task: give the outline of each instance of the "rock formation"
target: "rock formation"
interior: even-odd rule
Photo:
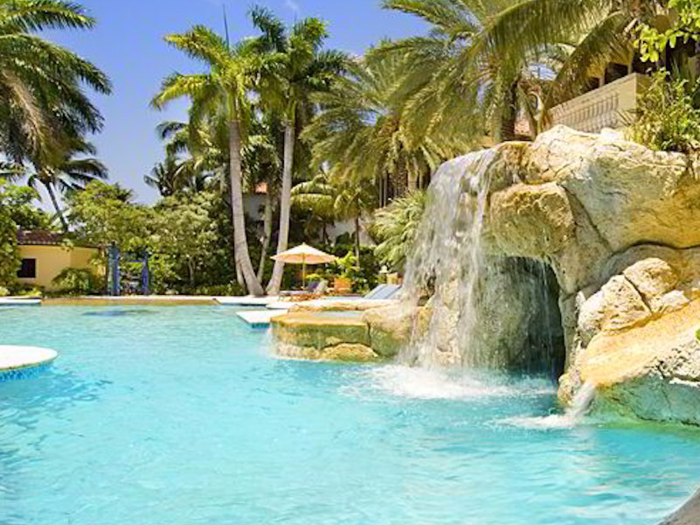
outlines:
[[[559,396],[565,405],[586,382],[598,387],[595,409],[634,415],[647,420],[673,421],[700,425],[700,347],[695,332],[700,326],[700,164],[683,155],[651,151],[612,132],[594,136],[559,127],[541,135],[534,143],[504,143],[490,151],[483,174],[487,181],[482,227],[478,230],[483,256],[479,263],[492,269],[480,277],[470,294],[476,307],[468,315],[476,328],[464,335],[464,301],[455,298],[454,290],[463,284],[464,274],[450,268],[448,276],[425,288],[423,303],[415,301],[365,312],[360,320],[368,337],[362,341],[342,341],[364,344],[378,356],[391,356],[427,330],[432,333],[430,348],[442,364],[457,363],[481,366],[520,367],[536,345],[524,343],[537,331],[532,329],[543,303],[536,298],[536,291],[547,285],[547,279],[538,279],[527,264],[539,264],[555,277],[558,297],[557,315],[548,317],[550,324],[560,323],[564,341],[560,348],[566,363]],[[473,210],[479,193],[467,184],[456,188],[461,193],[458,206]],[[450,242],[463,245],[467,237],[458,235]],[[459,348],[467,340],[470,349]]]
[[[694,333],[700,326],[700,191],[700,166],[684,155],[654,152],[612,134],[588,135],[560,127],[541,135],[533,144],[509,143],[499,146],[489,168],[490,190],[484,228],[486,250],[491,257],[536,259],[552,267],[560,290],[560,307],[566,344],[566,371],[561,382],[560,398],[566,404],[586,381],[598,387],[596,409],[621,411],[645,419],[683,422],[700,425],[700,346]]]

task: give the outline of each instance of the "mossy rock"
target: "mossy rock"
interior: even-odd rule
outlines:
[[[276,317],[272,322],[274,335],[280,343],[291,345],[302,348],[313,348],[317,350],[321,350],[343,344],[356,345],[362,345],[366,347],[371,347],[370,341],[369,328],[367,324],[357,317],[341,318],[329,318],[307,313],[297,313]]]

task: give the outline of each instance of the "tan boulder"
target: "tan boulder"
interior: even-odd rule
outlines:
[[[313,348],[317,350],[321,350],[341,344],[359,344],[370,347],[369,328],[357,315],[346,318],[338,317],[325,317],[311,313],[292,313],[273,318],[272,323],[274,336],[279,343],[295,346],[301,348]]]
[[[597,400],[594,409],[600,412],[615,412],[655,421],[669,421],[700,425],[700,346],[695,333],[700,323],[700,301],[696,301],[686,307],[654,320],[644,326],[619,334],[609,334],[598,336],[577,358],[577,362],[569,374],[576,374],[579,384],[589,383],[597,387]]]
[[[573,238],[575,231],[575,220],[566,192],[554,182],[536,186],[520,184],[494,194],[491,199],[490,208],[490,228],[503,254],[540,259],[558,252]]]
[[[670,264],[663,260],[658,258],[650,258],[638,262],[626,269],[623,273],[626,278],[637,290],[641,295],[647,304],[652,305],[653,310],[659,310],[653,306],[657,299],[674,290],[679,281],[679,277]]]
[[[312,347],[301,347],[290,344],[279,343],[277,347],[277,355],[290,359],[297,359],[315,361],[328,361],[362,363],[379,361],[381,358],[370,348],[361,344],[340,344],[320,349]]]
[[[603,308],[602,331],[609,332],[622,331],[644,323],[651,318],[651,312],[634,286],[623,276],[615,276],[601,288]]]
[[[399,304],[366,310],[363,314],[362,319],[369,327],[369,335],[372,349],[384,357],[395,357],[403,347],[408,345],[415,330],[420,329],[416,324],[419,319],[421,309],[407,304]]]

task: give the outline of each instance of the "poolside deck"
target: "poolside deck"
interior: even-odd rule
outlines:
[[[217,303],[214,297],[208,296],[122,296],[118,297],[104,296],[97,296],[93,297],[79,297],[49,298],[43,299],[42,304],[45,306],[123,306],[172,306],[195,305],[213,305]]]
[[[286,315],[288,311],[282,310],[256,310],[252,311],[245,311],[237,312],[237,316],[247,323],[250,327],[258,329],[268,328],[271,324],[272,319],[281,316]]]

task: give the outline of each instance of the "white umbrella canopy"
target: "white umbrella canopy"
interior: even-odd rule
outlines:
[[[306,273],[306,265],[313,265],[331,263],[337,261],[337,257],[326,253],[304,243],[294,248],[272,257],[273,260],[291,264],[303,264],[303,283],[305,287]]]

